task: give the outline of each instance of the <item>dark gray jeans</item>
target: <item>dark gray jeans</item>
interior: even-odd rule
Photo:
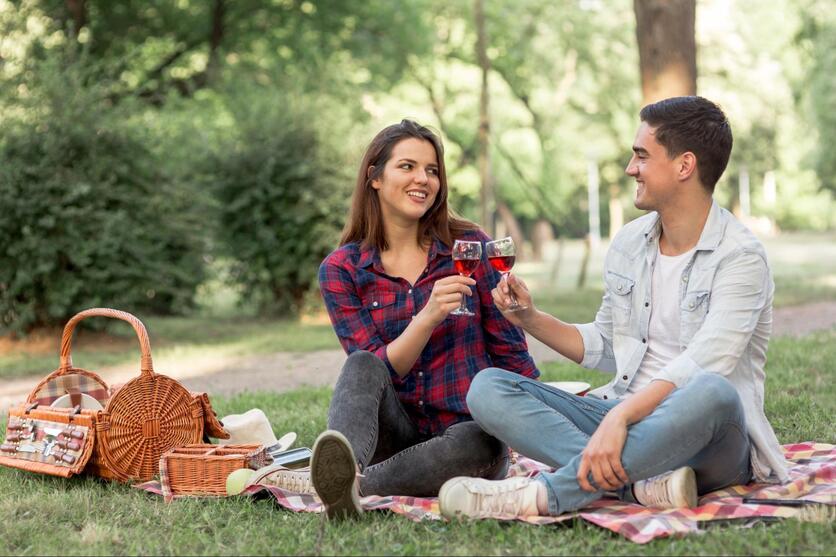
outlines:
[[[385,364],[370,352],[358,351],[349,356],[338,379],[328,412],[328,427],[342,433],[350,442],[362,474],[359,487],[362,495],[377,495],[436,496],[442,484],[454,476],[472,476],[493,479],[503,478],[507,472],[509,456],[507,445],[487,434],[473,421],[461,422],[451,426],[438,436],[430,437],[420,434],[398,399]]]

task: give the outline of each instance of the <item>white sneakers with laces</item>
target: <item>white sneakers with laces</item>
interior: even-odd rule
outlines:
[[[537,504],[538,485],[536,481],[523,477],[516,477],[495,481],[469,477],[455,477],[444,483],[439,492],[439,504],[442,515],[449,519],[466,517],[473,518],[508,518],[539,515]]]
[[[310,468],[308,467],[292,470],[280,465],[271,465],[257,470],[253,476],[247,482],[246,486],[257,484],[267,486],[278,487],[284,490],[300,494],[317,495],[311,480]]]
[[[633,484],[633,493],[638,502],[645,506],[663,509],[678,508],[692,508],[696,506],[698,500],[696,479],[694,471],[689,467],[682,467],[677,469]]]

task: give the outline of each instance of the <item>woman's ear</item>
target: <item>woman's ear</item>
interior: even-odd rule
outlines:
[[[373,189],[378,190],[380,189],[380,184],[379,180],[372,180],[370,184]],[[367,170],[367,180],[370,179],[374,171],[375,167],[376,166],[370,165]]]

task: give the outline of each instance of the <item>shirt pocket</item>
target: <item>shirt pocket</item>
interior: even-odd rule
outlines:
[[[380,338],[387,344],[391,342],[401,334],[399,330],[398,299],[397,294],[393,292],[383,291],[372,291],[362,298],[364,307],[368,312]]]
[[[605,279],[610,302],[614,330],[623,331],[629,331],[633,304],[633,295],[635,284],[635,280],[612,271],[607,271]]]
[[[710,294],[708,290],[687,291],[682,300],[680,307],[680,345],[686,346],[702,325],[706,317],[708,311]]]

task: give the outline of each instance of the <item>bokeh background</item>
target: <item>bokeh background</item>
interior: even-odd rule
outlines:
[[[827,265],[836,223],[836,11],[829,0],[396,0],[0,0],[0,334],[20,336],[58,325],[86,306],[109,306],[141,314],[212,318],[227,315],[289,320],[322,316],[315,280],[319,261],[337,245],[358,163],[367,143],[380,128],[408,117],[435,128],[445,140],[452,206],[495,236],[512,235],[518,242],[520,268],[541,288],[572,290],[600,282],[595,274],[609,237],[639,213],[632,205],[633,185],[624,172],[642,105],[667,96],[698,93],[719,103],[728,113],[736,137],[731,161],[715,196],[784,256],[779,274],[788,284],[810,278],[801,265]],[[834,275],[825,269],[810,287],[817,296],[836,297]]]

